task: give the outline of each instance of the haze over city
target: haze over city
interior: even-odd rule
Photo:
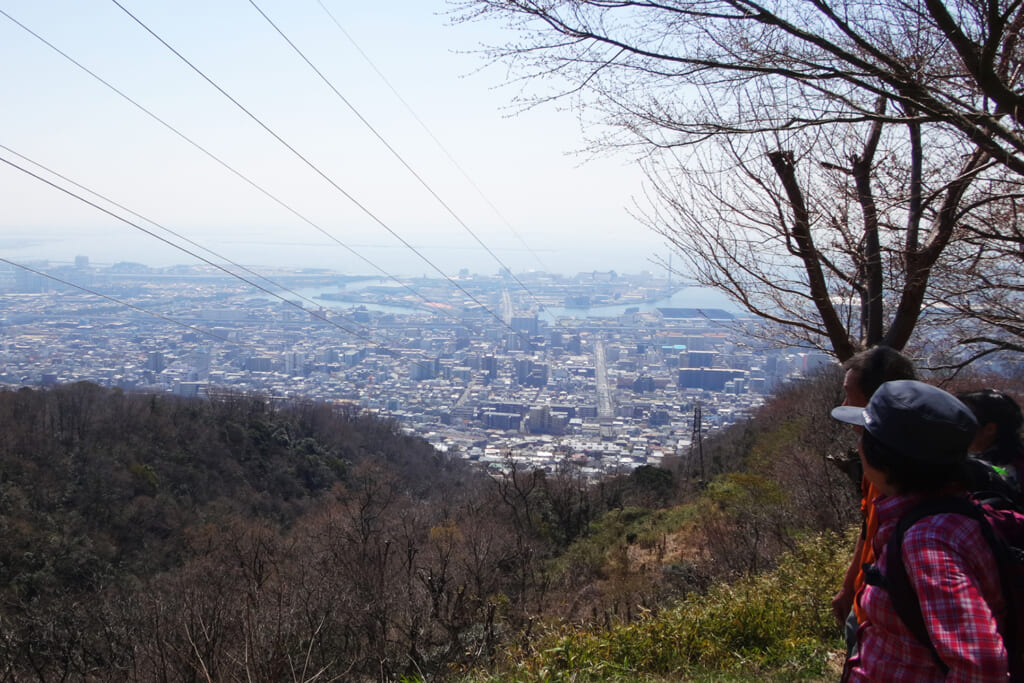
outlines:
[[[598,158],[576,153],[585,147],[578,113],[551,105],[525,111],[512,104],[521,90],[502,67],[489,67],[478,49],[493,39],[494,27],[475,23],[452,25],[444,1],[348,4],[316,1],[147,4],[136,2],[38,4],[25,0],[5,3],[0,16],[0,55],[11,67],[0,76],[6,106],[0,112],[0,202],[0,255],[16,263],[44,260],[67,262],[84,253],[95,263],[137,261],[156,266],[198,262],[193,257],[49,185],[48,180],[176,243],[183,242],[128,212],[132,211],[237,263],[286,267],[327,267],[341,272],[374,273],[371,263],[392,274],[453,273],[462,268],[493,274],[504,264],[514,271],[658,270],[651,257],[668,257],[660,240],[630,217],[629,206],[642,192],[640,173],[627,152]],[[99,200],[68,181],[100,194]]]

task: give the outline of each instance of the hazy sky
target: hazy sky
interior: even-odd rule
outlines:
[[[480,24],[449,26],[444,0],[394,0],[384,3],[319,0],[257,0],[257,4],[322,73],[353,108],[332,91],[247,0],[118,1],[317,168],[327,181],[159,42],[111,0],[0,0],[0,9],[275,196],[285,208],[233,174],[14,23],[0,14],[0,144],[237,262],[251,265],[331,267],[358,274],[376,271],[337,242],[341,242],[393,275],[434,272],[388,231],[387,227],[449,274],[463,267],[482,273],[497,272],[499,264],[358,118],[363,117],[466,225],[512,269],[656,271],[648,258],[665,252],[658,238],[631,219],[626,210],[641,190],[641,173],[626,156],[589,161],[571,153],[583,145],[575,113],[550,107],[518,114],[507,107],[517,92],[502,67],[487,68],[481,55],[465,53],[498,38],[497,27]],[[20,263],[41,258],[65,262],[82,253],[98,264],[129,259],[160,266],[197,260],[5,164],[0,164],[0,256]],[[469,182],[359,52],[353,39],[469,176]],[[49,174],[0,148],[1,157],[52,179]]]

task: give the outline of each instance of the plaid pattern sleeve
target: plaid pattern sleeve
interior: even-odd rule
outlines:
[[[910,528],[903,540],[903,555],[912,586],[918,595],[927,628],[939,655],[950,669],[945,677],[927,649],[918,642],[899,619],[884,588],[865,586],[858,596],[866,618],[858,633],[858,653],[848,662],[847,681],[887,681],[1006,682],[1008,678],[1007,655],[996,625],[1005,611],[994,558],[975,521],[959,515],[941,514],[920,521]],[[899,497],[879,499],[880,528],[874,543],[879,567],[885,573],[885,545],[897,520],[915,502]]]

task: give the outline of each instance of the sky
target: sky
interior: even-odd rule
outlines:
[[[642,175],[628,155],[594,158],[577,152],[585,146],[577,113],[554,105],[520,112],[511,104],[520,90],[503,66],[488,66],[478,47],[504,39],[500,26],[475,23],[452,25],[444,0],[394,0],[384,3],[313,0],[150,0],[0,0],[0,159],[0,257],[19,263],[64,262],[83,254],[96,264],[130,260],[156,266],[201,262],[198,257],[253,266],[329,268],[352,274],[433,275],[443,273],[545,270],[569,274],[582,271],[660,272],[652,259],[668,255],[660,239],[628,214],[635,197],[642,197]],[[12,162],[194,252],[186,253],[17,169]],[[40,168],[37,163],[104,197],[99,199]],[[193,65],[195,70],[138,23],[144,24]],[[66,54],[62,56],[12,20],[16,20]],[[271,20],[317,70],[309,65],[259,11]],[[129,102],[97,77],[136,102]]]

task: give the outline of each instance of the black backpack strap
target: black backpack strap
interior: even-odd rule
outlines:
[[[979,490],[970,493],[970,500],[979,506],[983,505],[988,506],[996,510],[1003,510],[1017,513],[1024,514],[1024,509],[1015,497],[1008,495],[1003,491],[993,490]]]

